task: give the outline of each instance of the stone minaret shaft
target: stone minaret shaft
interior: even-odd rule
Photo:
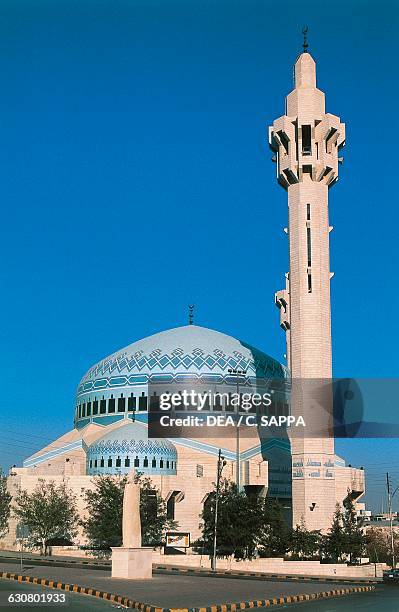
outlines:
[[[289,221],[287,231],[289,242],[289,272],[286,276],[286,288],[276,293],[276,304],[280,309],[280,323],[286,333],[288,366],[293,380],[319,379],[332,378],[330,295],[329,233],[328,190],[338,178],[338,151],[345,141],[345,127],[336,116],[326,113],[324,93],[316,88],[316,65],[310,54],[304,51],[295,63],[295,89],[286,97],[286,114],[275,121],[269,131],[269,140],[277,165],[277,181],[288,193]],[[293,519],[294,525],[304,518],[309,529],[329,527],[335,507],[334,438],[307,438],[305,433],[304,439],[291,439],[293,470]],[[300,414],[303,408],[304,397],[298,390],[292,398],[292,412]],[[323,411],[332,422],[332,400],[324,398]]]

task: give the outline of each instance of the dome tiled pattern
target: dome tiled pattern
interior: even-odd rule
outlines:
[[[147,428],[142,424],[135,422],[126,422],[126,424],[105,434],[88,448],[87,455],[87,471],[88,475],[109,474],[128,474],[133,468],[140,472],[151,475],[176,475],[177,453],[175,446],[168,439],[148,439],[147,434]]]
[[[201,382],[223,384],[234,384],[234,380],[229,373],[229,369],[237,368],[246,371],[246,379],[250,382],[262,378],[286,378],[287,369],[276,360],[248,344],[222,333],[194,325],[190,325],[165,331],[138,341],[104,359],[93,366],[82,379],[78,387],[75,422],[78,427],[83,427],[91,420],[105,424],[109,424],[121,418],[118,412],[147,412],[146,399],[148,392],[148,384],[179,382],[190,378]],[[130,409],[124,405],[132,397]],[[144,414],[139,418],[145,421]],[[118,398],[121,405],[118,409]]]
[[[230,336],[210,329],[190,325],[162,332],[133,343],[94,365],[83,377],[78,388],[78,393],[109,385],[117,386],[123,382],[114,379],[127,379],[133,374],[141,374],[148,379],[153,373],[178,372],[190,372],[194,374],[204,372],[225,375],[229,368],[238,368],[247,370],[249,375],[282,376],[285,369],[279,362],[257,349]]]

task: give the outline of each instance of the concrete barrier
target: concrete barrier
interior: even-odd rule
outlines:
[[[218,559],[217,564],[218,569],[233,571],[243,571],[290,575],[335,577],[350,578],[369,578],[382,577],[383,570],[386,566],[383,564],[370,564],[358,566],[353,566],[345,564],[324,564],[317,561],[287,561],[281,558],[261,558],[250,561],[238,561],[227,559]],[[199,568],[210,569],[210,559],[206,556],[194,555],[164,555],[154,550],[153,557],[153,563],[157,563],[165,565],[173,565],[191,568]]]
[[[217,566],[221,570],[269,573],[273,574],[311,576],[322,576],[334,578],[369,578],[382,577],[386,565],[381,563],[356,566],[344,564],[324,564],[317,561],[288,561],[281,558],[260,558],[249,561],[236,561],[232,559],[218,559]],[[152,560],[154,564],[210,569],[211,564],[209,557],[195,554],[179,555],[165,555],[156,550],[154,550]],[[53,555],[69,556],[74,557],[81,556],[87,559],[92,558],[88,552],[74,549],[69,550],[63,547],[53,547],[52,551]]]

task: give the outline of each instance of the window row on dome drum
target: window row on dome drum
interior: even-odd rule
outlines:
[[[147,397],[142,391],[141,396],[136,397],[132,394],[126,398],[122,393],[117,399],[112,395],[107,399],[104,398],[80,403],[76,407],[76,419],[85,418],[92,416],[118,413],[133,412],[137,410],[140,411],[147,411],[147,406],[148,404]]]
[[[117,468],[122,467],[122,459],[118,456],[115,460],[115,466],[112,457],[108,458],[106,463],[104,457],[101,457],[101,459],[90,459],[89,464],[90,469],[94,468],[115,467]],[[129,457],[125,458],[123,463],[125,468],[131,467],[131,465],[136,468],[141,467],[146,468],[150,467],[148,458],[145,456],[141,462],[140,457],[136,456],[132,463]],[[151,462],[151,468],[170,469],[175,469],[176,465],[176,461],[165,460],[161,458],[158,463],[157,460],[154,456]]]

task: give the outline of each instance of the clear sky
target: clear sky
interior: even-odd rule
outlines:
[[[342,117],[347,126],[347,146],[338,184],[330,191],[331,238],[334,371],[336,376],[393,377],[398,376],[398,221],[397,175],[398,117],[398,3],[393,1],[279,2],[268,0],[175,0],[43,1],[1,0],[0,9],[0,125],[1,268],[0,339],[1,405],[0,462],[5,470],[72,427],[75,388],[81,376],[95,361],[144,336],[187,323],[187,303],[196,303],[195,323],[239,337],[282,360],[285,342],[273,301],[274,290],[282,288],[287,267],[287,239],[282,230],[287,221],[286,193],[277,185],[267,139],[267,124],[284,113],[284,97],[292,88],[292,66],[300,50],[302,25],[308,24],[310,49],[317,62],[318,86],[327,93],[327,110]],[[337,450],[352,464],[367,467],[367,500],[380,510],[386,470],[399,485],[399,441],[337,441]]]

